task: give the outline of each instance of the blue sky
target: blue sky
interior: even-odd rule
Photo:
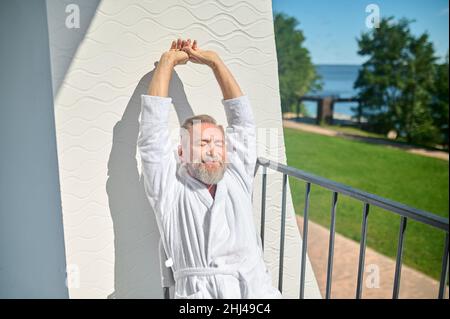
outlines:
[[[358,56],[356,39],[363,32],[369,31],[365,23],[367,15],[366,6],[373,3],[379,5],[381,17],[393,16],[397,19],[403,17],[416,20],[411,26],[413,33],[418,35],[427,32],[435,48],[437,56],[443,57],[447,54],[449,46],[449,4],[448,0],[366,0],[272,0],[274,12],[282,12],[295,17],[300,23],[298,27],[303,31],[306,38],[305,45],[310,51],[312,59],[315,64],[359,64],[365,61],[363,57]]]

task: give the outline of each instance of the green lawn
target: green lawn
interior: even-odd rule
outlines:
[[[349,140],[343,138],[318,135],[285,128],[284,132],[288,165],[368,192],[446,217],[448,217],[449,205],[448,190],[449,166],[447,161],[411,154],[401,150]],[[445,233],[409,219],[406,232],[403,261],[407,265],[419,270],[437,279],[439,278]],[[385,255],[395,258],[396,254],[400,219],[399,215],[371,206],[369,216],[367,246]],[[359,242],[360,237],[363,203],[340,194],[337,207],[336,232]],[[329,228],[332,192],[312,184],[309,215],[311,220]],[[289,179],[296,214],[303,214],[305,183],[294,178]]]

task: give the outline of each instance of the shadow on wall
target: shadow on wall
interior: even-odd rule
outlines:
[[[153,69],[141,79],[125,109],[122,119],[113,128],[113,142],[108,164],[108,178],[106,186],[110,211],[114,227],[115,263],[115,291],[107,298],[163,298],[161,282],[159,255],[159,241],[160,237],[154,212],[150,206],[145,193],[143,177],[139,175],[136,158],[139,127],[139,117],[141,109],[141,95],[146,94],[154,71]],[[170,83],[169,94],[173,101],[180,126],[184,119],[194,114],[187,99],[182,82],[175,70]]]

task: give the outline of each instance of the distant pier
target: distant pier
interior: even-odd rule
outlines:
[[[343,98],[336,96],[331,95],[329,96],[304,96],[298,99],[297,106],[297,119],[299,116],[300,108],[300,104],[304,101],[312,101],[317,103],[317,109],[316,124],[326,123],[332,125],[333,123],[334,104],[342,102],[354,102],[358,103],[358,109],[360,109],[359,104],[360,106],[360,99],[356,98],[357,97]],[[361,112],[359,112],[358,117],[358,123],[360,123],[361,116]]]

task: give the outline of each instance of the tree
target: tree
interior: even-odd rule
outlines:
[[[276,13],[274,16],[274,25],[277,55],[278,59],[278,69],[280,89],[281,100],[283,111],[293,111],[299,98],[310,91],[320,89],[320,78],[311,60],[308,50],[303,45],[305,38],[302,31],[296,29],[299,23],[294,17],[290,17],[282,13]]]
[[[433,94],[433,100],[431,106],[432,117],[436,127],[437,127],[440,132],[442,140],[442,144],[448,149],[449,141],[449,57],[447,52],[446,62],[436,65],[435,80],[435,84]]]
[[[384,133],[392,129],[396,130],[410,142],[422,144],[434,144],[440,140],[439,133],[434,121],[431,109],[435,79],[435,65],[436,59],[433,46],[426,33],[416,37],[411,32],[409,26],[412,21],[404,19],[394,22],[392,17],[382,19],[379,27],[370,32],[363,33],[358,41],[359,49],[358,53],[363,56],[368,56],[368,60],[363,64],[354,86],[359,90],[359,96],[362,102],[361,106],[363,115],[369,119],[369,123],[379,132]]]

